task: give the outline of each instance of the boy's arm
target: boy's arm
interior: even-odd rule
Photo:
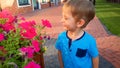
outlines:
[[[95,57],[97,58],[92,58],[93,64],[93,68],[99,68],[99,57]]]
[[[61,52],[58,50],[58,59],[60,64],[60,68],[64,68],[64,65],[63,64]]]

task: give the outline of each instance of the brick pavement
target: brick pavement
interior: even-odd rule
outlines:
[[[95,17],[93,21],[91,21],[89,25],[88,25],[86,30],[90,33],[96,38],[99,50],[101,56],[102,56],[110,62],[116,67],[114,68],[120,68],[120,37],[107,33],[109,32],[105,30],[107,29],[101,24],[101,23],[97,17]]]
[[[96,38],[99,50],[101,56],[108,60],[110,62],[116,67],[114,68],[120,68],[120,57],[119,59],[120,55],[120,37],[118,37],[114,35],[108,34],[108,33],[105,29],[103,25],[102,25],[97,17],[95,17],[88,25],[85,29],[85,31],[87,31],[91,34]],[[57,35],[61,32],[63,31],[62,24],[60,22],[61,16],[62,18],[61,14],[62,16],[61,11],[61,6],[56,6],[58,7],[53,7],[41,10],[38,10],[34,12],[29,13],[22,15],[24,16],[28,19],[30,20],[33,19],[39,24],[41,19],[47,19],[51,22],[53,27],[50,29],[46,29],[46,32],[51,35],[52,38],[57,38]],[[56,53],[56,51],[51,51],[54,52],[51,56],[55,54]],[[51,53],[47,53],[48,56]]]

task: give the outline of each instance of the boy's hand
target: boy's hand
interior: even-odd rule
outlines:
[[[99,57],[95,57],[97,58],[92,58],[93,64],[93,68],[99,68]]]

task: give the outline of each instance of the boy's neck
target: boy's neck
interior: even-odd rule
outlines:
[[[79,30],[77,31],[73,31],[75,32],[69,31],[68,30],[68,34],[67,34],[70,39],[75,40],[81,37],[84,33],[84,31],[83,30]]]

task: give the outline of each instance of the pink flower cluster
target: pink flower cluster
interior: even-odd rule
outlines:
[[[0,13],[0,18],[2,18],[9,19],[5,22],[8,23],[12,23],[13,22],[15,18],[13,18],[15,17],[11,14],[12,13],[7,10],[2,10]]]
[[[21,30],[22,28],[21,35],[23,36],[29,39],[30,39],[34,38],[37,34],[36,30],[34,26],[36,25],[35,21],[25,21],[27,22],[22,22],[20,25]]]
[[[13,28],[14,30],[14,26],[13,22],[15,18],[14,17],[9,11],[5,10],[4,9],[1,13],[0,11],[0,18],[6,20],[6,23],[4,24],[0,24],[0,27],[4,28],[3,29],[3,30],[8,31],[12,30]]]
[[[39,52],[40,50],[39,42],[36,40],[32,40],[32,46],[29,46],[20,48],[20,51],[23,52],[21,53],[25,55],[26,53],[28,58],[33,58],[34,51],[35,52]]]
[[[34,26],[36,25],[36,23],[33,19],[32,21],[26,21],[22,22],[19,24],[19,28],[21,28],[21,35],[29,39],[30,39],[34,38],[37,34],[36,30]],[[0,22],[0,28],[1,28],[7,32],[9,32],[11,30],[15,30],[15,27],[13,22],[17,20],[16,19],[11,13],[6,10],[2,10],[4,11],[0,12],[0,18],[3,19],[7,20],[6,23],[2,24]],[[49,21],[47,20],[42,19],[41,22],[42,20],[42,25],[45,27],[51,28],[52,27]],[[0,34],[0,40],[3,40],[4,36],[3,34]],[[21,20],[25,20],[22,16]]]
[[[20,29],[20,34],[19,32],[20,36],[20,39],[18,39],[22,41],[21,42],[25,40],[23,39],[29,40],[30,42],[30,44],[26,45],[24,45],[18,49],[22,54],[22,55],[26,55],[28,59],[29,58],[33,58],[33,56],[35,52],[39,52],[41,49],[42,42],[39,41],[44,39],[41,35],[40,33],[39,38],[37,32],[37,31],[35,27],[36,27],[36,22],[34,20],[30,21],[26,21],[24,17],[20,17],[19,19],[21,20],[20,23],[16,23],[18,22],[18,16],[13,16],[9,11],[5,10],[2,11],[0,11],[0,43],[3,41],[8,39],[5,34],[9,34],[10,31],[14,31],[16,34],[17,30],[15,29]],[[39,65],[32,61],[28,63],[29,64],[24,67],[25,68],[41,68]],[[47,27],[50,28],[52,27],[49,21],[45,19],[45,20],[43,19],[41,20],[43,27]],[[2,46],[4,49],[4,45],[1,45],[0,45],[0,47]],[[48,37],[50,38],[49,35]],[[37,40],[36,38],[37,36]],[[18,25],[15,25],[16,24]]]

